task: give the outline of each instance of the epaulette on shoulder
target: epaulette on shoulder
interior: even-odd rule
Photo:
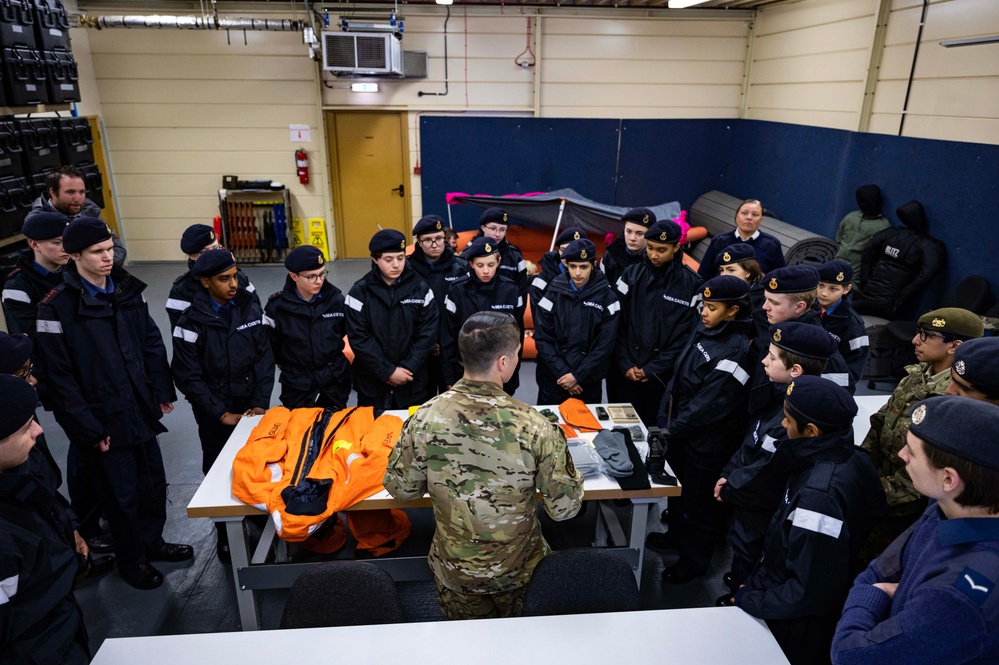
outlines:
[[[16,267],[7,275],[6,279],[8,280],[12,278],[21,273],[22,269],[20,267]]]
[[[64,284],[60,284],[51,290],[44,296],[40,302],[46,304],[50,303],[55,297],[63,291],[66,285]]]
[[[186,272],[176,278],[172,283],[173,285],[177,285],[179,284],[188,277],[190,273]]]
[[[275,299],[281,295],[283,291],[277,291],[268,296],[267,301],[269,302]]]

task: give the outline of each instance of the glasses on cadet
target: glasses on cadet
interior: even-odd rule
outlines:
[[[430,246],[439,245],[445,243],[446,239],[443,237],[438,238],[421,238],[419,243]]]
[[[502,226],[490,225],[486,225],[484,228],[493,232],[506,232],[508,227],[504,225]]]
[[[316,274],[307,275],[300,273],[295,273],[304,279],[309,283],[314,284],[320,283],[328,277],[328,271],[325,270],[320,273]]]
[[[27,368],[18,372],[13,375],[17,377],[25,380],[31,375],[33,368],[33,363],[30,363]]]
[[[923,329],[921,329],[917,332],[921,342],[926,342],[930,339],[939,339],[943,341],[947,339],[945,335],[937,333],[933,333]]]

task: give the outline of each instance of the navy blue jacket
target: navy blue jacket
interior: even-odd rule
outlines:
[[[190,307],[198,293],[205,291],[199,279],[194,277],[188,271],[176,278],[173,283],[165,307],[170,323],[171,334],[183,313]],[[259,297],[248,277],[242,270],[237,270],[237,277],[239,287],[249,293],[259,302]],[[190,270],[194,262],[189,259],[188,264]]]
[[[314,302],[305,302],[297,293],[295,282],[288,276],[282,291],[269,296],[263,319],[266,326],[276,364],[280,367],[280,383],[299,391],[327,395],[335,403],[345,407],[349,398],[351,383],[351,366],[344,353],[346,332],[345,299],[341,291],[326,280]]]
[[[544,254],[538,264],[539,272],[530,283],[529,292],[532,313],[555,279],[560,275],[565,274],[565,268],[561,261],[559,250],[557,248]]]
[[[758,236],[749,240],[742,240],[737,231],[733,230],[712,238],[701,261],[698,273],[702,278],[706,280],[718,275],[718,268],[715,264],[716,257],[727,247],[739,242],[748,243],[753,247],[756,253],[756,259],[764,274],[786,265],[781,244],[778,238],[758,230]]]
[[[532,305],[535,326],[534,339],[537,350],[537,381],[540,394],[564,396],[557,404],[570,396],[557,385],[557,380],[567,373],[572,373],[584,390],[584,395],[596,394],[599,402],[602,398],[602,382],[607,373],[618,329],[620,305],[616,296],[602,273],[595,270],[581,292],[571,286],[568,274],[561,274],[552,281],[545,295]]]
[[[659,380],[665,388],[672,377],[677,358],[693,332],[698,319],[697,303],[701,300],[697,293],[701,280],[694,271],[684,266],[678,253],[675,260],[657,269],[646,259],[626,269],[615,285],[622,309],[613,361],[616,371],[623,375],[633,367],[640,367],[651,380]]]
[[[426,364],[438,340],[440,317],[439,310],[434,301],[434,294],[427,283],[408,264],[399,279],[392,286],[385,283],[377,266],[372,262],[372,269],[352,286],[345,300],[348,340],[355,357],[352,369],[355,388],[359,394],[382,401],[391,394],[391,408],[405,408],[425,402],[437,386],[431,386]],[[385,382],[400,365],[413,373],[414,380],[395,389]]]
[[[448,291],[453,284],[469,274],[469,266],[466,260],[456,255],[450,247],[445,247],[444,252],[436,263],[430,263],[426,258],[418,242],[413,253],[407,260],[407,265],[411,266],[427,283],[433,292],[435,301],[438,307],[442,323],[446,317],[445,302]]]
[[[745,412],[749,386],[750,323],[748,318],[727,322],[709,330],[700,322],[678,358],[674,374],[664,398],[664,425],[669,429],[671,445],[680,443],[696,455],[710,457],[730,455],[736,447],[745,428]]]
[[[256,297],[239,288],[231,303],[233,310],[229,324],[214,308],[207,290],[203,288],[195,297],[191,306],[180,318],[173,334],[174,351],[172,365],[175,382],[195,411],[216,421],[226,412],[241,413],[250,408],[268,409],[274,383],[275,363],[262,313]]]
[[[862,378],[866,365],[869,352],[869,338],[867,334],[863,319],[852,307],[853,296],[851,292],[842,297],[839,305],[830,313],[823,315],[820,306],[816,302],[813,308],[819,316],[820,323],[825,330],[837,340],[839,352],[847,366],[852,381],[855,385]]]
[[[934,502],[914,526],[903,534],[856,579],[847,599],[833,640],[832,661],[836,665],[877,663],[881,665],[963,664],[990,665],[999,662],[999,562],[999,519],[989,518],[946,519]],[[872,585],[879,582],[891,582],[899,584],[892,598]]]
[[[608,245],[600,263],[600,268],[613,288],[617,281],[627,268],[642,261],[644,256],[644,250],[637,253],[631,253],[628,249],[623,237],[617,237]]]
[[[109,435],[111,448],[133,445],[147,441],[167,430],[159,422],[163,415],[158,404],[176,401],[165,345],[159,330],[151,318],[143,295],[146,285],[116,265],[110,275],[114,285],[113,297],[92,296],[83,288],[74,263],[70,262],[63,271],[64,283],[49,293],[38,305],[37,338],[40,359],[55,417],[73,445],[90,448]]]
[[[519,247],[509,243],[505,238],[498,245],[501,258],[499,269],[500,274],[515,282],[522,296],[526,296],[530,284],[526,262]],[[473,240],[480,237],[484,237],[484,233],[480,230]]]
[[[3,308],[9,334],[26,334],[34,341],[36,332],[35,327],[37,305],[47,293],[61,284],[63,280],[61,271],[43,275],[34,268],[34,254],[31,249],[20,251],[15,268],[8,276],[3,286],[2,296]]]
[[[849,588],[851,574],[860,548],[875,522],[887,512],[887,504],[879,477],[868,456],[855,446],[852,427],[842,431],[817,437],[787,440],[778,445],[779,462],[787,466],[789,477],[782,504],[771,519],[765,538],[762,558],[742,588],[735,595],[736,604],[750,614],[762,619],[786,619],[830,616],[838,613]]]

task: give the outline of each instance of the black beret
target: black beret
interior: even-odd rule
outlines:
[[[322,251],[317,247],[310,245],[304,245],[293,249],[286,256],[284,263],[285,268],[290,272],[297,273],[322,268],[325,264],[325,259]]]
[[[952,371],[977,390],[992,394],[999,394],[999,337],[984,337],[965,341],[957,347],[954,357]]]
[[[763,282],[766,291],[779,294],[788,293],[801,293],[817,289],[819,279],[818,272],[812,267],[804,265],[795,265],[780,268],[773,270],[764,277]]]
[[[493,239],[485,237],[479,237],[472,241],[464,251],[461,256],[469,261],[474,258],[486,256],[491,256],[499,253],[499,248],[497,243]]]
[[[847,261],[840,259],[834,259],[818,266],[819,281],[827,284],[844,285],[849,285],[853,279],[853,268]]]
[[[57,212],[43,212],[34,215],[24,221],[21,232],[26,238],[34,240],[46,240],[61,237],[64,230],[71,220],[64,215]]]
[[[93,245],[106,241],[112,237],[110,226],[98,218],[78,217],[65,226],[63,233],[63,250],[68,253],[78,253]]]
[[[701,291],[702,299],[706,301],[730,301],[739,300],[746,297],[749,291],[749,284],[743,280],[731,275],[723,275],[712,278],[702,284]]]
[[[644,207],[640,207],[629,210],[622,218],[622,221],[634,223],[648,228],[657,222],[657,217],[653,211]]]
[[[805,375],[796,378],[788,385],[785,397],[785,403],[791,412],[805,422],[802,424],[812,423],[818,426],[823,432],[840,430],[851,426],[859,409],[855,400],[846,389],[827,379],[815,376]]]
[[[555,244],[556,247],[569,243],[575,240],[583,239],[587,238],[586,232],[578,227],[570,227],[563,230],[557,237]]]
[[[932,446],[950,453],[975,464],[994,470],[999,470],[999,449],[994,440],[994,433],[999,430],[999,407],[989,402],[950,395],[922,399],[910,411],[911,421],[910,432]]]
[[[679,242],[682,234],[682,230],[680,226],[671,220],[662,220],[656,222],[649,227],[645,233],[645,240],[653,242],[667,244],[674,244]]]
[[[199,252],[209,245],[216,241],[217,237],[212,227],[202,224],[195,224],[190,226],[183,232],[180,243],[181,250],[186,254],[193,254]]]
[[[406,248],[406,240],[404,235],[399,231],[392,229],[383,229],[375,233],[372,237],[369,243],[369,251],[371,254],[388,252],[404,252]]]
[[[19,371],[30,357],[33,346],[31,339],[27,335],[21,334],[11,335],[5,332],[0,331],[0,374],[13,374]]]
[[[724,248],[724,250],[715,257],[715,263],[717,266],[726,265],[752,259],[756,260],[756,253],[754,247],[748,243],[738,242]]]
[[[230,251],[226,249],[214,249],[203,252],[196,261],[190,271],[192,276],[197,278],[206,277],[211,277],[223,273],[236,265],[235,259]]]
[[[509,224],[509,218],[506,211],[497,207],[492,207],[485,210],[482,214],[479,221],[480,226],[484,226],[490,223]]]
[[[440,216],[431,214],[423,217],[418,221],[413,230],[413,235],[417,236],[427,234],[439,232],[443,232],[446,225]]]
[[[34,415],[38,401],[36,391],[27,381],[9,374],[0,375],[0,402],[4,403],[4,408],[0,410],[0,439],[5,439],[24,427]]]
[[[593,263],[596,258],[596,248],[595,244],[584,236],[583,238],[573,241],[566,247],[561,256],[562,259],[567,262],[582,262],[587,261]]]
[[[917,322],[918,327],[930,331],[967,339],[983,337],[984,332],[984,323],[981,317],[965,309],[953,307],[947,307],[928,312],[920,317]]]
[[[804,357],[826,360],[837,352],[837,344],[834,338],[822,327],[818,325],[792,321],[771,325],[769,331],[769,341],[777,347]]]

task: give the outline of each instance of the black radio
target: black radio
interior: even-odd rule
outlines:
[[[678,484],[677,479],[666,471],[666,454],[668,443],[668,432],[656,427],[649,427],[647,438],[649,445],[649,452],[645,461],[647,469],[652,479],[658,484],[674,486]]]

